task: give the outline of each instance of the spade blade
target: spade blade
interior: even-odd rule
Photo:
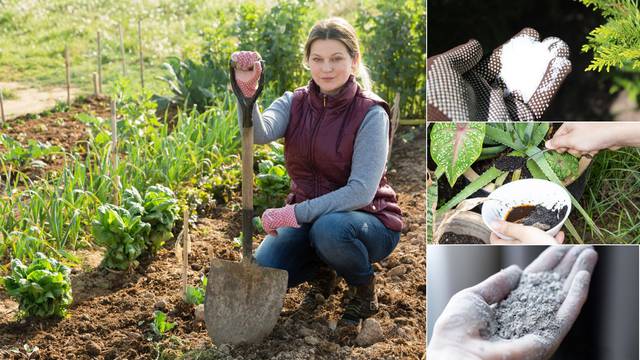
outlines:
[[[260,341],[271,333],[279,317],[287,287],[288,273],[284,270],[262,267],[250,262],[235,262],[217,259],[213,259],[209,273],[206,292],[205,305],[205,320],[209,336],[215,344],[225,344],[255,343]]]

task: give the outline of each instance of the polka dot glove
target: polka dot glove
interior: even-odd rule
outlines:
[[[273,236],[277,235],[276,229],[283,227],[294,227],[296,228],[301,226],[297,222],[294,211],[295,205],[291,205],[289,204],[282,208],[270,209],[265,210],[262,216],[262,224],[265,231],[269,234]]]
[[[257,52],[249,51],[238,51],[240,52],[235,52],[231,55],[231,59],[234,64],[236,81],[241,91],[245,97],[250,98],[255,95],[262,70],[262,67],[260,62],[261,58]]]
[[[539,41],[540,37],[535,29],[525,28],[489,55],[483,58],[483,51],[479,42],[473,39],[446,52],[428,59],[428,82],[427,87],[428,119],[434,121],[443,120],[470,121],[540,120],[564,80],[571,70],[571,64],[569,60],[569,49],[566,43],[559,39],[552,37]],[[525,56],[531,48],[539,49],[543,47],[543,51],[539,53],[549,57],[545,59],[532,59]],[[539,78],[531,74],[530,64],[542,66]],[[509,90],[503,78],[513,81],[514,73],[517,87]],[[523,43],[531,45],[523,53],[522,48],[513,45]],[[509,48],[503,57],[503,48]],[[502,64],[504,58],[511,62]]]

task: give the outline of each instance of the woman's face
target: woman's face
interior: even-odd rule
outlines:
[[[338,91],[346,82],[351,74],[354,74],[357,67],[357,63],[358,59],[351,57],[345,45],[341,41],[330,39],[318,39],[313,42],[311,46],[308,61],[312,78],[319,87],[322,93],[329,95],[335,95]]]

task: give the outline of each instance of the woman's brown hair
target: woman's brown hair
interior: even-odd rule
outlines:
[[[357,74],[364,89],[371,90],[371,81],[369,73],[363,61],[359,43],[355,29],[347,21],[342,18],[336,17],[332,17],[317,22],[312,28],[309,34],[304,49],[306,63],[310,56],[311,46],[314,41],[319,40],[336,40],[342,42],[345,46],[350,56],[358,59],[358,63]]]

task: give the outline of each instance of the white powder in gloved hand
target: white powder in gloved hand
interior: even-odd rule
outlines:
[[[527,35],[521,35],[509,41],[502,47],[501,60],[502,66],[500,76],[507,87],[507,94],[512,92],[517,91],[522,95],[524,102],[528,102],[540,84],[548,67],[549,63],[555,56],[554,52],[550,51],[548,41],[540,42]]]

